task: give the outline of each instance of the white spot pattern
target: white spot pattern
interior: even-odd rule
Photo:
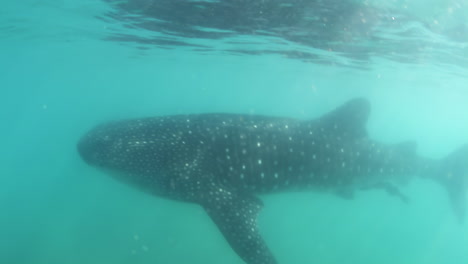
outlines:
[[[337,120],[300,121],[291,119],[248,115],[214,114],[172,116],[115,122],[99,126],[83,138],[79,145],[80,154],[90,164],[123,172],[118,177],[159,195],[182,201],[194,201],[202,204],[218,225],[227,225],[223,228],[233,240],[245,242],[245,252],[256,252],[268,259],[268,253],[256,229],[256,216],[260,208],[254,198],[239,197],[240,193],[253,194],[291,189],[314,188],[332,189],[338,186],[364,185],[381,182],[397,174],[407,174],[415,171],[411,158],[401,156],[398,148],[370,141],[367,137],[353,134],[357,129],[349,126],[346,122],[340,123],[340,114],[329,115]],[[348,109],[341,114],[347,116],[354,112]],[[237,208],[232,213],[229,208]]]

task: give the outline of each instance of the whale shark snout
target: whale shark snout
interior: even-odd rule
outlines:
[[[76,147],[79,154],[84,161],[90,165],[97,166],[104,166],[109,157],[110,150],[115,143],[110,134],[105,128],[101,127],[97,127],[86,134],[79,140]]]

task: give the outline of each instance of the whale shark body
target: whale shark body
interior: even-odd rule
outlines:
[[[316,190],[331,191],[349,199],[356,190],[374,188],[380,188],[406,201],[407,197],[395,186],[417,176],[435,180],[448,190],[457,219],[463,220],[466,206],[466,175],[468,171],[468,147],[462,147],[445,159],[439,160],[427,159],[417,156],[414,143],[408,142],[392,145],[372,141],[367,135],[365,127],[370,111],[369,101],[358,97],[315,120],[299,120],[288,118],[234,114],[213,114],[179,115],[127,120],[105,123],[94,128],[80,140],[77,147],[81,156],[88,164],[116,172],[115,177],[155,195],[201,205],[217,226],[234,251],[248,264],[272,264],[277,263],[260,234],[257,224],[257,217],[263,205],[257,195],[278,192],[301,190]]]

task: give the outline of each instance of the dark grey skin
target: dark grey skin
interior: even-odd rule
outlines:
[[[248,264],[272,264],[277,263],[258,231],[257,217],[263,205],[257,194],[298,190],[320,190],[334,192],[349,199],[355,190],[381,188],[405,201],[407,197],[401,193],[395,185],[416,176],[436,180],[446,187],[450,195],[454,211],[459,219],[463,220],[465,214],[468,147],[463,147],[444,160],[428,160],[416,155],[414,144],[408,143],[389,145],[376,142],[367,137],[365,126],[370,110],[369,103],[364,99],[359,98],[350,101],[320,118],[314,120],[302,121],[294,119],[252,115],[220,114],[179,115],[112,122],[95,127],[78,142],[78,150],[82,158],[90,165],[114,171],[117,178],[153,194],[171,199],[199,204],[203,207],[218,227],[235,252]]]

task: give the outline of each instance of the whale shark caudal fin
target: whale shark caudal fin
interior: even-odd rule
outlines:
[[[433,175],[436,181],[440,182],[447,189],[451,204],[453,210],[460,223],[464,223],[466,215],[467,205],[468,174],[468,145],[464,145],[442,160],[437,175]]]
[[[213,185],[204,201],[200,203],[219,229],[234,251],[248,264],[276,264],[277,262],[265,243],[259,232],[257,225],[257,217],[263,205],[260,199],[252,195],[234,192],[226,189],[221,186]]]

